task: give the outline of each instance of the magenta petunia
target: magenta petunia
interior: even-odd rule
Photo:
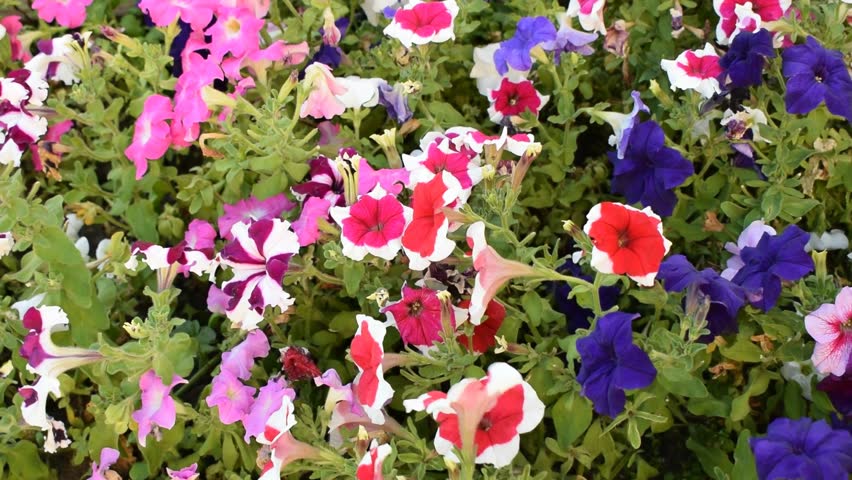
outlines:
[[[437,291],[427,288],[415,288],[403,285],[401,299],[384,307],[382,311],[397,328],[404,343],[425,347],[431,347],[433,343],[441,340],[440,334],[442,330],[441,311],[441,303],[437,295]]]
[[[92,2],[92,0],[33,0],[32,4],[32,8],[38,12],[38,17],[48,23],[55,21],[60,25],[67,28],[76,28],[82,25],[86,18],[86,9]]]
[[[292,202],[283,194],[279,194],[268,198],[261,200],[253,196],[239,201],[231,205],[227,204],[223,205],[224,213],[218,220],[218,227],[220,235],[227,240],[232,240],[231,228],[237,223],[249,223],[260,220],[279,218],[283,212],[292,210],[296,205]]]
[[[363,260],[368,253],[386,260],[394,260],[401,247],[401,240],[406,224],[411,220],[411,208],[404,206],[395,196],[386,193],[381,187],[376,187],[370,194],[360,197],[357,202],[348,207],[333,207],[330,211],[332,217],[341,228],[341,239],[344,255],[357,261]]]
[[[151,95],[145,101],[141,115],[136,120],[133,141],[125,150],[125,155],[136,165],[136,179],[141,179],[148,170],[148,161],[161,158],[171,145],[171,127],[168,121],[173,119],[172,103],[170,99],[162,95]]]
[[[132,413],[131,418],[138,423],[138,440],[140,446],[145,447],[147,435],[153,431],[158,438],[157,428],[162,428],[168,430],[174,426],[176,418],[176,411],[175,402],[170,395],[172,389],[179,384],[188,383],[184,378],[174,375],[169,385],[164,383],[154,370],[148,370],[141,377],[139,382],[142,404],[140,409]]]
[[[489,94],[490,105],[488,112],[491,120],[496,123],[503,124],[522,114],[527,113],[537,116],[541,109],[549,100],[549,96],[543,95],[535,89],[534,83],[524,78],[515,83],[508,78],[504,78],[497,89],[491,90]]]
[[[204,33],[210,36],[211,40],[209,47],[211,54],[214,58],[221,59],[229,53],[235,57],[240,57],[258,50],[259,48],[260,32],[265,24],[265,20],[255,17],[253,12],[245,8],[220,6],[216,11],[216,22]]]
[[[293,230],[297,234],[300,246],[306,246],[314,243],[320,238],[319,222],[328,218],[331,205],[329,201],[323,198],[317,197],[308,197],[304,202],[300,216],[292,225]]]
[[[430,43],[441,43],[455,38],[453,29],[455,18],[458,14],[459,8],[455,0],[424,2],[420,0],[411,0],[402,8],[396,10],[391,23],[384,30],[384,34],[398,40],[409,49],[413,45],[422,45]]]

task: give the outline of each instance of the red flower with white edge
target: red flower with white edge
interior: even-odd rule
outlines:
[[[716,29],[717,42],[721,45],[728,45],[740,31],[754,31],[760,28],[763,22],[770,22],[780,19],[790,10],[791,0],[713,0],[714,8],[720,19]]]
[[[531,81],[524,79],[516,83],[505,77],[498,88],[489,92],[489,98],[491,102],[488,112],[491,120],[496,123],[502,124],[506,118],[515,117],[525,112],[529,112],[537,116],[550,97],[543,96],[536,89]]]
[[[484,314],[485,320],[474,327],[473,332],[472,339],[465,335],[458,335],[458,342],[465,347],[471,349],[477,353],[484,353],[496,344],[496,335],[506,317],[506,308],[496,300],[490,300]],[[469,300],[464,300],[459,303],[459,307],[462,309],[468,308],[470,304]],[[462,320],[458,323],[460,324],[467,319],[467,311],[461,316]]]
[[[394,391],[388,382],[384,380],[382,363],[384,356],[382,342],[386,333],[386,328],[385,324],[367,315],[356,315],[358,328],[350,346],[350,356],[360,371],[353,381],[355,398],[372,422],[378,425],[384,424],[385,418],[382,410],[385,404],[390,401],[393,396]]]
[[[394,260],[401,247],[401,239],[406,225],[411,219],[411,208],[402,205],[397,198],[378,186],[370,194],[362,196],[352,206],[331,208],[330,215],[341,228],[342,251],[345,256],[357,261],[363,260],[368,253],[386,260]]]
[[[461,450],[471,441],[476,453],[475,464],[490,464],[500,468],[510,464],[519,451],[520,435],[532,430],[542,421],[545,407],[532,387],[524,381],[519,372],[506,363],[496,363],[489,366],[487,376],[480,379],[464,378],[446,393],[434,391],[403,402],[407,411],[426,411],[440,424],[435,439],[435,448],[438,453],[455,462],[459,461],[453,450]]]
[[[486,243],[484,234],[485,226],[483,222],[476,222],[467,229],[467,243],[472,248],[473,266],[477,272],[473,289],[471,294],[469,311],[471,323],[475,325],[479,325],[488,305],[501,287],[513,278],[535,275],[535,270],[528,265],[503,258],[491,247]]]
[[[649,206],[642,210],[618,203],[604,202],[593,207],[587,215],[587,222],[584,227],[584,231],[592,239],[591,266],[600,273],[626,275],[642,286],[652,286],[662,260],[669,250],[671,242],[663,236],[663,229],[660,217],[654,213]]]
[[[383,480],[382,468],[384,460],[392,451],[391,445],[385,444],[379,446],[374,438],[369,450],[362,459],[359,464],[356,473],[357,480]]]
[[[467,136],[467,140],[470,147],[478,153],[482,153],[487,145],[494,145],[497,150],[506,150],[519,157],[525,154],[528,148],[536,143],[533,135],[524,133],[512,135],[508,135],[507,128],[504,127],[500,136],[490,136],[478,131],[474,131]]]
[[[398,39],[405,47],[409,48],[413,45],[422,45],[430,43],[441,43],[455,38],[454,31],[454,20],[460,10],[455,0],[451,0],[428,2],[423,2],[419,0],[411,0],[406,6],[397,10],[391,23],[384,30],[385,35]]]
[[[409,259],[409,269],[421,271],[429,267],[432,262],[437,262],[445,259],[455,250],[455,242],[447,238],[450,223],[443,211],[444,208],[453,205],[458,199],[462,192],[461,184],[449,173],[445,171],[428,182],[418,184],[414,189],[411,202],[412,208],[412,220],[407,226],[402,237],[401,241],[404,252]]]
[[[698,92],[705,98],[709,98],[720,91],[718,76],[723,72],[719,62],[720,58],[711,44],[707,42],[702,50],[688,50],[683,52],[674,60],[661,60],[661,68],[667,72],[670,84],[672,89],[693,90]]]

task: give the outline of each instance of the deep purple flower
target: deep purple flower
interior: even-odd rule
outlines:
[[[601,317],[597,322],[595,330],[587,337],[578,340],[576,346],[581,358],[581,368],[576,380],[582,385],[582,394],[593,401],[595,412],[615,418],[624,408],[626,401],[624,390],[644,388],[652,384],[657,373],[647,354],[632,342],[631,321],[640,315],[621,312],[614,312]]]
[[[730,81],[731,86],[738,88],[760,85],[762,81],[762,73],[766,58],[775,58],[772,35],[768,30],[762,29],[756,32],[742,31],[734,39],[727,53],[720,59],[719,64],[725,71],[724,73]]]
[[[619,159],[616,152],[608,152],[610,160],[614,165],[612,184],[612,191],[624,195],[630,203],[640,202],[645,206],[650,206],[658,215],[667,216],[672,214],[677,198],[673,191],[694,173],[693,165],[676,150],[665,146],[665,136],[663,130],[656,122],[649,120],[634,126],[630,134],[628,145],[623,159]]]
[[[708,342],[716,336],[739,331],[736,318],[739,311],[745,303],[744,293],[741,287],[720,276],[717,272],[710,268],[699,271],[682,255],[674,255],[666,259],[661,265],[657,276],[664,284],[666,291],[671,292],[675,291],[682,292],[695,284],[699,296],[709,298],[710,306],[706,318],[710,335],[701,339]]]
[[[342,61],[344,52],[338,45],[332,45],[322,42],[318,50],[305,66],[305,68],[314,63],[321,63],[326,65],[333,69],[337,68]],[[344,37],[349,26],[349,17],[343,17],[335,21],[335,25],[340,33],[340,40]],[[324,36],[324,28],[320,27],[319,31],[320,35]],[[304,74],[304,68],[300,73],[300,79]]]
[[[824,420],[815,421],[809,418],[794,420],[787,418],[779,418],[770,423],[766,436],[751,439],[750,443],[755,459],[759,480],[826,480],[845,479],[852,470],[852,436],[848,431],[832,429]]]
[[[815,38],[807,37],[806,44],[789,47],[782,53],[783,63],[783,74],[787,79],[785,98],[786,108],[789,113],[806,114],[818,107],[824,101],[830,112],[852,122],[852,80],[843,59],[843,54],[839,51],[825,49]]]
[[[554,61],[556,65],[560,64],[561,56],[564,53],[574,52],[580,55],[586,56],[594,54],[594,48],[588,45],[597,39],[598,35],[596,32],[587,33],[582,31],[576,30],[567,25],[561,27],[558,31],[554,40],[545,42],[541,44],[543,49],[547,51],[555,52]]]
[[[291,187],[291,191],[299,200],[304,201],[306,197],[317,197],[327,200],[333,206],[345,206],[344,187],[344,181],[342,176],[336,167],[333,161],[324,156],[320,155],[310,160],[309,164],[310,170],[306,181],[298,185]]]
[[[409,105],[408,98],[405,88],[401,83],[391,87],[386,81],[379,86],[379,104],[385,107],[388,116],[394,120],[399,124],[403,124],[413,117],[413,113]]]
[[[552,22],[546,17],[540,16],[538,17],[524,17],[519,20],[515,34],[512,38],[500,43],[500,47],[495,51],[494,58],[495,67],[500,75],[505,75],[509,70],[509,66],[518,71],[529,71],[532,66],[532,59],[529,52],[537,46],[546,42],[554,42],[557,38],[557,31]]]
[[[781,280],[796,281],[813,271],[814,267],[813,261],[804,248],[810,238],[809,234],[795,225],[791,225],[780,235],[763,234],[756,246],[748,246],[741,249],[739,253],[743,265],[732,278],[732,282],[745,288],[749,303],[767,312],[776,304],[781,292]]]
[[[568,299],[572,287],[567,283],[561,283],[553,282],[552,286],[555,305],[555,310],[565,315],[568,321],[568,332],[573,333],[579,328],[588,328],[594,315],[592,310],[581,307],[574,298]],[[600,287],[599,292],[602,309],[607,310],[613,307],[617,304],[621,289],[617,284],[612,286]],[[560,271],[591,282],[593,277],[583,274],[580,266],[569,260],[558,269]]]
[[[848,417],[852,417],[852,356],[848,361],[844,376],[829,375],[818,383],[817,389],[826,392],[835,408],[842,416]]]

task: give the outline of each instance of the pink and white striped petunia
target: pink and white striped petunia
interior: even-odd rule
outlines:
[[[131,418],[138,423],[138,441],[140,446],[145,447],[148,434],[154,432],[155,438],[159,438],[159,428],[169,430],[174,426],[176,418],[176,409],[175,402],[170,395],[171,391],[176,385],[188,382],[175,374],[169,384],[164,383],[154,370],[148,370],[141,377],[139,383],[141,394],[141,408],[133,412]]]
[[[378,445],[377,441],[374,439],[371,444],[369,449],[359,463],[357,468],[356,475],[357,480],[384,480],[382,472],[383,463],[387,456],[393,451],[389,444]]]
[[[459,8],[455,0],[424,2],[420,0],[411,0],[402,8],[396,10],[393,20],[384,30],[384,34],[400,41],[405,47],[410,48],[414,45],[424,45],[430,43],[440,43],[455,39],[454,30],[454,19],[458,14]]]
[[[263,312],[267,306],[274,306],[285,310],[294,303],[294,299],[282,288],[282,280],[288,268],[290,258],[299,251],[298,236],[291,230],[289,222],[276,219],[264,219],[251,224],[237,223],[230,229],[235,241],[224,247],[221,253],[222,265],[232,269],[234,277],[222,285],[223,292],[231,297],[226,314],[234,327],[249,331],[255,329],[263,319]]]
[[[852,356],[852,328],[848,325],[852,324],[852,287],[844,287],[837,295],[834,304],[824,304],[805,317],[805,326],[808,332],[816,342],[812,358],[814,366],[820,373],[842,376],[846,373],[849,360]]]
[[[393,396],[394,391],[388,382],[384,380],[382,363],[384,356],[384,351],[382,343],[386,333],[386,328],[385,324],[367,315],[356,315],[358,328],[351,343],[350,354],[359,371],[353,382],[353,392],[356,399],[372,422],[378,425],[385,424],[385,416],[383,412],[384,405],[390,401]]]
[[[487,376],[480,379],[466,378],[451,387],[447,393],[436,391],[429,392],[417,398],[403,401],[406,411],[426,411],[437,421],[438,429],[435,439],[435,450],[446,458],[458,462],[454,449],[461,450],[472,442],[476,455],[475,464],[490,464],[500,468],[510,464],[519,451],[520,434],[533,430],[542,420],[545,408],[535,391],[521,376],[519,372],[506,363],[495,363],[489,366]]]
[[[606,26],[603,17],[603,10],[605,6],[605,0],[571,0],[565,15],[570,18],[577,17],[582,28],[587,31],[596,31],[602,34],[606,34]]]
[[[455,248],[455,242],[447,237],[450,227],[450,222],[444,213],[443,208],[454,206],[462,194],[461,186],[454,176],[447,171],[443,171],[428,182],[419,183],[414,189],[411,201],[412,209],[412,219],[407,225],[402,237],[401,241],[404,252],[409,259],[409,269],[420,271],[425,270],[433,262],[438,262],[450,256]]]
[[[709,98],[721,91],[718,78],[722,71],[719,61],[720,58],[711,44],[707,42],[702,50],[688,50],[683,52],[674,60],[661,60],[661,68],[667,72],[670,84],[672,89],[695,90],[705,98]]]
[[[412,210],[405,206],[394,196],[378,186],[372,192],[359,198],[353,205],[346,207],[331,207],[330,215],[341,228],[341,239],[344,255],[356,261],[363,260],[368,253],[386,260],[394,260],[401,247],[401,240],[406,225],[411,221]]]

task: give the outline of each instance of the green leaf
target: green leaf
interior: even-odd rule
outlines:
[[[37,480],[49,478],[49,471],[47,467],[41,460],[39,456],[39,449],[32,442],[24,440],[20,440],[12,445],[3,445],[0,449],[0,458],[8,464],[10,477],[11,480]],[[0,477],[4,472],[0,470]]]
[[[343,281],[346,292],[351,296],[355,296],[361,287],[361,282],[365,273],[365,267],[363,262],[349,262],[343,269]]]
[[[559,398],[553,406],[552,415],[559,445],[563,449],[569,448],[588,428],[592,421],[593,415],[591,403],[588,400],[576,393],[570,393]]]
[[[753,368],[749,373],[749,383],[747,388],[744,393],[734,399],[732,402],[730,419],[734,421],[740,421],[747,417],[751,409],[749,403],[750,397],[764,393],[768,387],[770,379],[770,374],[762,368]]]
[[[734,453],[734,465],[731,471],[731,478],[738,480],[757,480],[757,475],[755,462],[753,454],[749,444],[749,440],[751,436],[749,430],[742,430],[739,435]]]
[[[159,243],[159,234],[157,229],[158,215],[155,211],[151,201],[142,199],[135,201],[128,207],[125,219],[130,227],[132,235],[140,240],[153,243]]]
[[[657,378],[660,384],[671,393],[679,396],[700,398],[708,396],[708,392],[702,380],[692,376],[689,371],[676,367],[665,367],[658,370],[660,374]]]
[[[722,450],[704,445],[700,443],[691,435],[687,440],[686,447],[694,453],[698,459],[704,471],[711,477],[716,477],[714,472],[717,467],[725,473],[729,473],[733,466],[726,453]]]
[[[754,363],[759,363],[762,361],[763,353],[757,345],[748,340],[748,338],[743,336],[738,336],[736,341],[730,345],[722,346],[720,350],[723,356],[736,361]]]

